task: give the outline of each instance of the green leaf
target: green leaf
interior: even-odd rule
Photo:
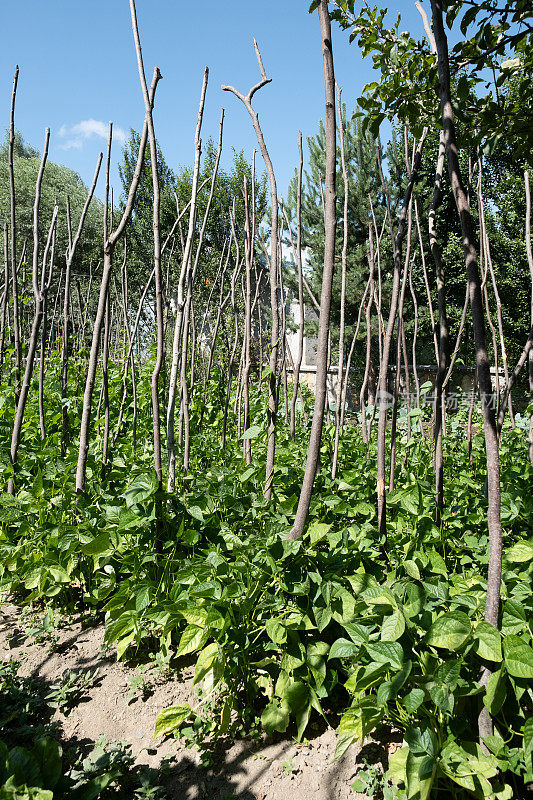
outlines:
[[[504,553],[507,560],[516,563],[524,563],[533,560],[533,540],[527,540],[529,541],[519,542],[513,545],[508,552]]]
[[[187,622],[189,625],[193,625],[204,628],[206,627],[208,618],[208,611],[202,607],[198,607],[194,608],[188,608],[180,609],[179,612]]]
[[[206,646],[200,653],[196,665],[193,685],[195,685],[207,676],[209,672],[212,672],[213,685],[217,682],[222,670],[223,665],[222,656],[222,652],[220,646],[216,641]]]
[[[375,697],[367,697],[361,698],[357,705],[352,706],[341,718],[338,730],[338,740],[334,756],[334,760],[338,760],[346,751],[350,745],[358,741],[362,741],[364,737],[370,733],[382,719],[383,710],[377,707]]]
[[[412,578],[416,580],[420,580],[420,574],[419,569],[415,561],[411,560],[406,560],[402,563],[407,574]]]
[[[240,478],[240,482],[245,484],[254,473],[255,471],[255,467],[250,466],[241,474]]]
[[[189,625],[183,632],[176,653],[176,657],[193,653],[201,648],[209,636],[209,630],[193,625]]]
[[[272,641],[277,644],[284,644],[287,640],[287,629],[281,622],[281,620],[276,618],[267,620],[265,627],[267,634]]]
[[[36,740],[33,748],[33,752],[39,764],[40,773],[44,784],[50,788],[54,788],[58,782],[62,773],[61,748],[52,738],[44,736]]]
[[[339,638],[331,647],[329,654],[329,659],[336,658],[344,658],[356,655],[359,650],[359,645],[356,644],[344,638]]]
[[[411,714],[415,713],[416,711],[424,701],[424,690],[417,688],[413,688],[403,699],[403,704],[407,712]]]
[[[442,685],[444,685],[453,690],[457,685],[462,664],[462,659],[456,659],[454,660],[446,661],[437,668],[435,675],[437,681]]]
[[[469,26],[474,20],[478,13],[480,9],[475,6],[468,9],[465,13],[461,21],[460,26],[461,31],[465,36]]]
[[[498,774],[498,763],[494,755],[483,753],[478,743],[451,741],[442,750],[439,764],[444,773],[456,783],[471,792],[477,797],[485,797],[490,798],[494,796],[492,787],[488,780]]]
[[[500,669],[491,674],[487,681],[485,694],[483,698],[483,702],[492,716],[498,714],[506,698],[505,677],[504,672]]]
[[[532,780],[533,772],[533,716],[529,716],[525,722],[523,728],[523,742],[524,756],[526,768],[526,780]]]
[[[429,550],[428,555],[430,560],[431,568],[431,572],[438,574],[447,575],[447,570],[445,562],[441,555],[434,550]]]
[[[32,492],[33,496],[37,498],[41,496],[43,491],[43,479],[40,469],[37,475],[34,480],[32,488]]]
[[[322,686],[326,677],[327,670],[326,665],[326,657],[330,648],[328,644],[324,642],[317,642],[310,644],[307,648],[307,653],[306,662],[315,680],[317,691]]]
[[[431,698],[439,710],[448,715],[451,715],[454,705],[454,698],[453,696],[446,687],[436,686],[431,686],[429,692]]]
[[[262,430],[260,426],[251,426],[251,427],[247,429],[244,433],[242,437],[242,439],[253,439],[257,437],[261,432],[261,430]]]
[[[191,715],[191,707],[187,704],[172,706],[163,710],[158,716],[156,722],[154,734],[154,740],[161,735],[171,733],[178,729]]]
[[[364,644],[371,657],[378,663],[389,663],[393,669],[401,669],[403,664],[403,649],[399,643],[395,642],[373,642]]]
[[[389,767],[385,777],[392,781],[397,787],[401,784],[406,783],[406,764],[409,753],[409,749],[407,746],[403,746],[392,753],[389,757]]]
[[[288,704],[285,700],[281,702],[274,698],[266,707],[261,716],[261,722],[267,734],[270,735],[275,731],[282,733],[286,731],[290,718],[290,712]]]
[[[318,542],[322,541],[327,538],[328,533],[332,526],[332,524],[328,524],[315,522],[309,526],[308,532],[310,537],[310,543],[313,548]]]
[[[407,792],[408,798],[416,798],[416,800],[428,800],[435,777],[437,765],[436,759],[432,756],[415,755],[410,751],[406,759],[405,770]]]
[[[145,500],[153,496],[156,492],[159,486],[157,474],[153,471],[150,473],[144,473],[136,476],[129,485],[123,495],[128,508]]]
[[[309,720],[311,709],[309,687],[301,681],[294,681],[286,687],[282,700],[286,700],[290,709],[294,715],[297,723],[297,728],[298,740],[301,740],[302,737]]]
[[[187,508],[188,513],[195,519],[201,522],[204,522],[204,515],[202,509],[198,506],[195,505]]]
[[[49,567],[49,571],[55,582],[60,583],[70,583],[70,578],[66,570],[62,567],[58,565]]]
[[[339,760],[350,746],[363,738],[363,733],[362,718],[358,709],[349,709],[341,718],[338,730],[338,739],[334,756],[334,760]]]
[[[328,625],[332,618],[332,613],[329,607],[324,608],[320,607],[315,607],[314,610],[315,621],[319,632],[322,632]]]
[[[139,613],[145,609],[149,604],[150,600],[151,588],[149,585],[144,585],[139,588],[135,596],[135,604],[136,612]]]
[[[90,556],[101,555],[112,551],[112,548],[109,534],[104,532],[96,536],[92,541],[82,545],[81,549],[83,553]]]
[[[117,649],[117,660],[120,660],[128,648],[135,638],[135,631],[131,631],[131,632],[117,640],[116,651]]]
[[[469,618],[464,612],[456,611],[452,611],[444,614],[437,618],[430,628],[425,639],[426,644],[431,646],[455,651],[461,648],[466,642],[470,638],[472,626]]]
[[[479,622],[474,631],[474,650],[482,659],[497,662],[502,662],[502,657],[501,636],[498,630],[489,623],[485,621]]]
[[[17,746],[10,749],[8,755],[9,763],[15,782],[19,786],[25,784],[30,786],[34,786],[39,783],[41,775],[40,773],[39,762],[36,757],[25,748]]]
[[[405,735],[405,740],[409,747],[410,752],[416,755],[427,754],[435,757],[438,753],[438,742],[435,733],[428,727],[423,728],[412,726],[406,728]]]
[[[393,614],[385,618],[382,624],[381,631],[381,637],[382,641],[389,641],[393,642],[399,639],[403,634],[405,630],[405,622],[403,614],[400,610],[395,610]]]
[[[533,679],[533,649],[529,646],[523,643],[518,636],[510,635],[504,638],[504,651],[506,668],[510,675],[517,678]]]

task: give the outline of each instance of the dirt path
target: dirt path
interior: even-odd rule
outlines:
[[[20,674],[38,678],[48,685],[59,679],[65,670],[81,672],[98,670],[98,678],[67,715],[56,710],[53,719],[59,723],[63,742],[90,745],[104,736],[111,742],[118,741],[128,743],[136,763],[146,765],[166,789],[169,797],[179,800],[229,800],[235,798],[250,800],[355,800],[366,797],[350,788],[360,766],[356,761],[358,751],[353,746],[339,762],[333,763],[336,735],[332,728],[318,734],[303,746],[289,739],[274,743],[266,740],[229,742],[210,753],[208,759],[199,752],[172,738],[152,740],[156,717],[165,707],[189,702],[194,667],[162,680],[155,669],[147,670],[140,679],[140,670],[115,661],[114,651],[105,649],[103,625],[84,629],[79,622],[73,622],[44,636],[35,636],[35,615],[31,620],[14,605],[2,604],[0,620],[0,656],[3,662],[12,658],[22,662]],[[377,745],[369,744],[364,747],[368,761],[377,761],[387,753]],[[150,688],[142,693],[142,682]]]

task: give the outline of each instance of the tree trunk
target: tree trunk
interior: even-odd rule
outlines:
[[[5,338],[7,325],[9,290],[9,272],[8,249],[8,227],[6,222],[4,222],[3,231],[4,272],[4,288],[2,298],[0,321],[1,328],[0,331],[0,380],[2,375],[4,360]]]
[[[492,389],[484,323],[481,289],[469,202],[463,186],[458,156],[452,103],[451,99],[448,45],[443,23],[442,0],[431,0],[433,16],[433,26],[438,56],[439,90],[442,109],[443,127],[450,180],[461,223],[470,301],[472,312],[477,366],[483,418],[486,450],[488,504],[489,558],[485,615],[485,620],[497,628],[501,585],[502,555],[502,534],[500,514],[501,494],[497,428],[492,400]],[[492,734],[493,726],[487,710],[483,705],[479,719],[479,738]],[[486,666],[482,673],[481,684],[485,686],[491,671]]]

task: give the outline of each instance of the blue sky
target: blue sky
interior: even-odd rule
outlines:
[[[323,76],[318,17],[307,13],[308,0],[272,0],[268,3],[249,0],[186,2],[179,0],[137,0],[137,12],[148,84],[156,64],[164,77],[157,90],[155,116],[156,134],[170,168],[193,162],[193,139],[204,66],[211,68],[202,136],[216,138],[221,105],[226,109],[223,164],[230,164],[233,147],[250,155],[256,141],[248,114],[234,95],[220,91],[221,83],[232,84],[246,93],[259,76],[251,40],[256,36],[271,83],[253,98],[277,174],[279,194],[284,196],[297,159],[297,131],[301,128],[304,138],[315,133],[323,111]],[[8,125],[13,74],[16,63],[20,68],[15,124],[31,145],[41,149],[46,125],[51,128],[50,159],[73,168],[89,184],[99,151],[105,149],[108,120],[112,120],[117,133],[113,149],[112,181],[117,192],[120,187],[117,166],[124,134],[142,126],[144,108],[137,70],[128,0],[22,0],[4,6],[2,13],[4,35],[0,55],[0,119],[3,129]],[[336,77],[343,90],[343,99],[351,109],[364,84],[372,79],[372,62],[361,58],[356,43],[349,44],[347,35],[334,27],[333,36]],[[424,32],[413,2],[390,2],[391,17],[401,11],[404,27],[420,38]],[[97,194],[102,194],[102,179]]]

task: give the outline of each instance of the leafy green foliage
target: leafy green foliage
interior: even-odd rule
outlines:
[[[11,661],[0,665],[0,689],[3,704],[0,716],[0,797],[4,800],[59,800],[69,798],[76,800],[106,800],[110,798],[156,798],[162,796],[160,788],[143,771],[136,768],[129,747],[120,743],[110,744],[101,739],[86,756],[66,746],[62,747],[57,740],[57,728],[49,720],[54,703],[49,704],[40,682],[19,675],[20,663]]]
[[[56,198],[61,212],[58,216],[56,248],[58,253],[64,254],[68,246],[68,233],[66,221],[66,198],[69,197],[71,211],[72,225],[75,232],[88,192],[79,175],[65,166],[48,161],[44,173],[42,186],[40,212],[40,246],[44,246]],[[18,258],[21,254],[23,243],[26,239],[29,249],[32,241],[33,209],[36,180],[40,164],[41,153],[25,143],[18,131],[15,138],[14,157],[14,167],[16,202],[17,248]],[[100,229],[103,211],[101,202],[93,196],[86,220],[83,237],[80,241],[73,265],[74,272],[87,271],[86,264],[100,257],[101,241]],[[8,221],[10,217],[9,181],[8,176],[8,133],[0,146],[0,219]],[[30,264],[32,259],[27,257]]]
[[[192,397],[191,424],[196,431],[192,453],[194,479],[182,479],[175,494],[165,497],[162,540],[156,549],[156,482],[149,449],[139,446],[135,455],[128,439],[118,441],[105,482],[100,482],[98,460],[100,444],[97,436],[89,455],[88,494],[72,505],[76,450],[61,459],[56,445],[60,421],[49,421],[50,438],[43,444],[28,431],[20,461],[18,493],[1,504],[0,587],[14,596],[67,609],[82,601],[105,615],[107,643],[115,645],[118,658],[157,656],[161,663],[179,665],[182,658],[195,658],[195,696],[188,706],[167,708],[158,719],[156,735],[175,733],[191,741],[252,728],[259,720],[267,733],[290,732],[303,739],[313,716],[340,717],[337,756],[385,722],[402,730],[405,743],[392,760],[388,777],[400,791],[428,796],[438,787],[456,785],[478,797],[494,785],[501,792],[531,771],[530,686],[533,667],[531,577],[533,549],[524,534],[532,520],[526,427],[506,431],[502,441],[502,512],[506,541],[501,633],[483,622],[487,559],[486,501],[482,491],[484,468],[482,441],[474,436],[471,466],[459,414],[450,418],[446,454],[450,476],[441,528],[433,522],[433,482],[429,444],[423,437],[407,439],[404,416],[399,418],[399,451],[408,446],[409,459],[398,470],[395,490],[389,495],[388,564],[384,570],[383,547],[375,527],[374,446],[370,447],[368,469],[359,469],[367,451],[356,425],[346,424],[338,480],[319,474],[306,536],[296,543],[285,540],[294,515],[304,463],[305,437],[292,442],[283,426],[279,432],[274,501],[269,505],[263,497],[265,439],[262,412],[264,397],[253,386],[251,396],[252,466],[244,467],[239,437],[229,438],[222,464],[218,455],[223,412],[216,400],[217,373],[203,397]],[[472,735],[481,701],[495,719],[494,741],[489,743],[490,757],[479,751]],[[480,667],[489,662],[493,672],[484,689],[479,683]],[[150,396],[148,364],[139,381],[139,392]],[[140,420],[139,442],[150,440],[149,421]],[[327,459],[333,431],[327,425],[321,453]],[[236,434],[236,419],[230,412],[228,431]],[[9,475],[9,459],[3,457],[3,473]],[[9,405],[2,405],[0,412],[9,420]],[[466,764],[474,765],[475,775],[466,774]],[[46,380],[55,381],[52,365]]]

